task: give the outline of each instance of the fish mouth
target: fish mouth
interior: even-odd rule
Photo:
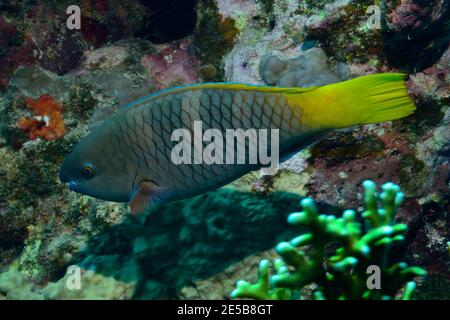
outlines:
[[[78,184],[74,181],[69,181],[67,184],[69,189],[72,191],[77,191],[78,187]]]
[[[78,187],[78,185],[75,181],[71,180],[61,171],[59,175],[60,182],[67,185],[70,190],[73,191],[77,191]]]

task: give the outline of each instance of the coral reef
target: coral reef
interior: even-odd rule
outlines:
[[[381,185],[388,180],[400,185],[405,194],[405,200],[397,215],[398,222],[408,225],[404,249],[406,263],[426,268],[430,277],[418,283],[416,298],[440,298],[450,278],[448,252],[449,229],[450,93],[449,2],[440,0],[376,1],[381,10],[381,30],[368,25],[370,1],[332,0],[311,1],[283,0],[221,0],[199,1],[98,0],[82,2],[82,30],[68,30],[65,25],[67,1],[14,1],[0,2],[0,278],[16,279],[0,288],[0,298],[33,297],[52,298],[41,291],[50,283],[61,283],[68,265],[78,264],[95,279],[89,292],[55,294],[54,298],[81,298],[94,296],[95,287],[116,288],[110,296],[99,289],[98,298],[227,298],[234,280],[246,275],[276,242],[294,235],[285,223],[285,213],[294,210],[299,199],[307,195],[324,206],[328,213],[339,213],[343,207],[363,211],[362,194],[358,189],[364,180],[370,179]],[[152,92],[172,85],[205,81],[220,81],[305,86],[325,84],[377,72],[404,72],[409,74],[408,87],[418,107],[415,114],[399,121],[340,130],[281,164],[277,176],[267,176],[254,171],[229,185],[236,191],[222,190],[195,199],[159,208],[144,221],[130,219],[126,205],[106,202],[73,193],[58,182],[58,169],[62,160],[78,141],[120,107]],[[32,105],[50,104],[60,125],[56,131],[49,131],[49,112],[36,111]],[[315,286],[304,289],[311,294]]]
[[[235,298],[272,299],[297,299],[305,285],[315,283],[317,287],[312,294],[315,299],[393,299],[406,283],[402,299],[411,299],[416,284],[412,280],[417,277],[426,275],[426,271],[418,267],[410,267],[404,262],[390,262],[389,257],[392,246],[405,240],[406,225],[394,223],[397,209],[405,198],[399,187],[391,183],[384,184],[380,196],[382,207],[378,209],[375,184],[371,181],[365,181],[363,185],[365,189],[364,197],[366,209],[362,214],[363,221],[359,222],[355,210],[346,210],[340,218],[330,215],[320,215],[312,199],[308,198],[302,200],[301,204],[303,211],[289,215],[288,220],[294,226],[305,227],[307,231],[288,242],[279,243],[275,248],[281,259],[274,260],[275,275],[269,276],[269,260],[261,260],[259,268],[258,282],[252,284],[243,280],[238,281],[236,289],[230,295]],[[373,267],[378,268],[379,285],[369,289],[368,270]],[[332,244],[336,244],[331,251],[327,250]]]
[[[0,134],[1,138],[0,157],[1,161],[0,194],[1,235],[0,252],[1,267],[5,267],[13,261],[18,260],[18,270],[37,283],[45,283],[57,276],[92,235],[121,220],[126,214],[126,207],[120,204],[105,203],[73,194],[58,182],[58,170],[63,157],[81,137],[85,135],[94,124],[98,124],[104,116],[105,110],[109,113],[120,105],[130,102],[151,92],[145,80],[145,71],[139,64],[140,58],[132,59],[128,56],[139,53],[139,57],[143,56],[148,48],[138,41],[124,43],[108,50],[89,50],[84,56],[78,72],[59,76],[36,65],[20,67],[14,74],[7,92],[0,98]],[[123,53],[121,57],[116,56],[117,52]],[[98,70],[95,64],[103,69]]]
[[[410,227],[411,251],[421,247],[429,247],[424,242],[439,240],[439,253],[421,252],[422,261],[417,261],[414,255],[408,256],[417,264],[424,265],[447,278],[449,265],[445,257],[445,240],[449,233],[436,225],[448,226],[448,215],[444,213],[438,216],[434,227],[424,232],[430,236],[423,237],[424,218],[428,206],[445,208],[449,190],[449,162],[446,139],[450,87],[448,61],[449,48],[442,54],[441,49],[433,51],[433,65],[419,73],[411,74],[408,83],[409,89],[418,106],[417,112],[409,118],[399,121],[344,130],[333,133],[310,149],[295,156],[285,165],[281,165],[282,173],[272,178],[252,177],[250,189],[269,192],[277,185],[295,178],[298,173],[303,171],[301,189],[308,195],[322,201],[348,207],[358,207],[361,196],[354,188],[366,179],[372,179],[379,183],[390,181],[398,183],[406,193],[407,212],[398,214]],[[336,66],[346,66],[346,77],[350,78],[376,72],[397,71],[390,56],[386,56],[385,46],[391,44],[384,34],[384,29],[367,29],[367,21],[370,15],[366,12],[368,5],[374,3],[343,1],[306,3],[298,8],[293,1],[275,1],[273,8],[274,28],[267,28],[262,34],[253,21],[245,25],[232,51],[225,58],[225,73],[228,81],[237,81],[274,84],[279,83],[281,76],[295,70],[296,57],[303,57],[311,46],[321,47],[327,57],[327,64],[336,75]],[[436,14],[441,16],[443,6],[436,6]],[[428,19],[426,15],[418,18],[426,24]],[[418,179],[410,179],[412,171]],[[448,48],[441,40],[438,44]],[[387,13],[382,6],[382,15]],[[391,7],[401,6],[393,3]],[[249,10],[252,15],[258,15]]]
[[[196,279],[207,278],[250,255],[269,248],[284,237],[294,236],[293,232],[287,228],[285,208],[293,211],[301,197],[297,195],[283,192],[274,193],[268,197],[229,189],[224,189],[191,199],[172,203],[153,209],[149,216],[139,219],[129,217],[121,222],[103,230],[86,242],[84,248],[70,248],[71,245],[83,242],[87,238],[78,230],[78,239],[70,239],[74,233],[62,233],[49,244],[42,240],[27,244],[21,258],[0,281],[0,293],[4,293],[7,298],[27,293],[35,287],[39,287],[35,279],[43,271],[38,269],[43,262],[36,257],[44,253],[48,259],[51,254],[57,257],[63,250],[68,257],[60,257],[62,265],[76,265],[93,277],[99,279],[98,299],[107,294],[102,288],[106,286],[125,286],[132,291],[131,296],[136,299],[175,298],[180,297],[182,289]],[[43,296],[44,299],[61,298],[81,298],[94,297],[95,291],[94,284],[85,288],[91,292],[72,292],[63,288],[64,278],[60,279],[66,270],[61,266],[53,278],[58,280],[56,286],[59,295]],[[11,277],[20,279],[20,285],[10,289]],[[320,209],[331,211],[335,209],[321,204]],[[277,226],[277,233],[272,229],[267,229],[267,225]],[[38,226],[29,232],[38,232],[42,227]],[[81,219],[80,223],[89,226],[88,221]],[[69,254],[75,250],[79,252],[74,255]],[[55,285],[49,284],[44,291]],[[104,212],[111,213],[110,208]],[[246,242],[246,246],[238,245]],[[103,284],[103,280],[109,283]]]
[[[132,279],[138,279],[135,292],[133,297],[137,299],[174,298],[180,294],[180,290],[196,279],[207,278],[253,253],[267,249],[279,240],[280,235],[266,229],[266,225],[278,225],[280,233],[286,232],[293,234],[288,230],[284,230],[286,215],[282,213],[284,207],[294,208],[300,197],[294,194],[276,193],[267,198],[260,195],[255,197],[253,193],[241,192],[230,190],[220,190],[195,198],[168,204],[154,210],[143,222],[130,220],[114,227],[96,236],[73,262],[80,266],[125,281]],[[252,224],[251,228],[245,227],[244,220]],[[238,245],[246,242],[245,246]],[[111,246],[112,241],[115,245]]]
[[[106,277],[88,270],[80,270],[81,279],[79,288],[70,286],[70,274],[67,274],[57,282],[50,282],[43,289],[28,280],[17,270],[13,269],[0,275],[0,297],[9,300],[122,300],[131,298],[134,288],[133,283],[126,283],[118,281],[111,277]]]
[[[222,59],[224,55],[230,51],[233,47],[235,40],[239,33],[239,31],[236,26],[235,20],[219,11],[220,6],[220,2],[210,1],[206,2],[198,1],[197,5],[198,19],[194,34],[194,41],[197,52],[202,65],[208,65],[214,68],[215,72],[206,75],[204,80],[209,81],[219,81],[223,80],[223,64]],[[223,8],[229,8],[229,4],[224,4]]]
[[[276,253],[274,250],[264,251],[264,252],[255,254],[237,263],[231,265],[221,272],[209,278],[197,280],[192,284],[181,289],[179,297],[182,299],[194,300],[199,299],[211,299],[215,300],[222,299],[230,299],[229,293],[235,288],[236,279],[252,277],[254,273],[253,271],[258,267],[259,263],[263,258],[274,259],[276,258]],[[251,281],[256,281],[256,273],[253,280],[252,278]]]
[[[21,65],[27,65],[32,64],[35,60],[35,56],[34,52],[35,46],[30,36],[26,36],[22,33],[18,32],[16,27],[10,23],[8,23],[4,17],[0,15],[0,42],[2,63],[0,65],[0,90],[4,90],[7,86],[11,76],[17,67]]]
[[[66,1],[44,1],[37,3],[31,3],[24,1],[14,1],[9,4],[0,4],[0,42],[9,44],[2,53],[6,62],[0,66],[0,77],[3,88],[5,88],[16,68],[22,65],[38,64],[45,69],[60,75],[66,74],[76,68],[81,60],[85,49],[103,46],[109,41],[116,41],[128,37],[137,32],[143,21],[151,16],[151,12],[138,1],[132,1],[125,3],[121,1],[87,1],[83,3],[82,27],[80,31],[70,30],[66,27],[66,8],[73,3]]]
[[[411,72],[418,72],[430,67],[439,60],[440,56],[446,51],[450,42],[450,28],[448,21],[450,18],[450,4],[448,1],[436,0],[431,1],[407,0],[397,4],[386,2],[385,15],[386,20],[383,32],[385,47],[385,51],[390,64],[398,68],[402,68]]]
[[[343,62],[368,66],[373,70],[381,71],[383,66],[382,61],[385,60],[383,48],[384,46],[382,35],[375,26],[369,24],[370,15],[368,11],[369,6],[374,6],[374,1],[335,1],[327,5],[321,10],[313,10],[314,14],[309,19],[305,27],[305,41],[318,41],[325,51],[327,55]],[[304,8],[299,8],[299,12],[305,12]],[[339,30],[337,33],[332,30]]]
[[[31,282],[27,281],[20,272],[14,271],[9,271],[1,274],[0,277],[0,299],[21,300],[43,300],[42,296],[37,287]]]
[[[196,58],[188,52],[191,42],[190,40],[185,40],[157,48],[158,52],[153,54],[142,57],[141,62],[142,66],[146,69],[149,75],[149,82],[158,89],[179,85],[196,83],[198,80],[198,68]]]

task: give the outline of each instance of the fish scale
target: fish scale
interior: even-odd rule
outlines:
[[[170,95],[157,98],[132,110],[128,116],[135,120],[135,128],[129,138],[136,141],[132,143],[142,151],[143,140],[153,140],[156,149],[156,153],[147,150],[146,155],[151,158],[144,162],[158,164],[158,172],[147,167],[148,175],[157,173],[162,185],[168,180],[176,180],[178,189],[191,188],[193,183],[203,185],[207,188],[218,184],[217,177],[232,179],[246,169],[236,170],[236,165],[183,165],[174,165],[169,158],[174,144],[170,139],[174,130],[181,128],[188,129],[193,136],[193,127],[194,121],[202,121],[203,130],[212,129],[219,129],[225,138],[225,129],[280,129],[280,139],[285,140],[302,132],[297,132],[289,125],[295,113],[291,110],[282,94],[261,93],[256,91],[213,89],[203,89],[180,92]],[[144,121],[153,125],[147,127],[151,134],[143,134],[147,131],[142,129]],[[286,109],[290,110],[284,113],[290,118],[282,119],[281,115]],[[210,142],[202,142],[203,149]],[[140,163],[135,165],[142,168],[142,158]],[[136,154],[132,159],[137,159]],[[194,154],[191,155],[193,162]],[[142,134],[136,131],[141,130]]]

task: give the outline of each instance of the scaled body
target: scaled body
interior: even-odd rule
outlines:
[[[310,89],[268,87],[237,84],[202,84],[180,87],[162,91],[139,100],[115,113],[78,145],[62,164],[60,175],[61,181],[70,183],[75,191],[105,200],[122,202],[133,201],[132,211],[142,211],[150,202],[177,199],[193,196],[229,183],[250,171],[261,167],[261,163],[231,164],[175,164],[170,155],[177,142],[172,141],[174,131],[181,128],[194,133],[194,123],[202,122],[203,130],[213,129],[218,130],[225,136],[228,129],[256,129],[279,130],[279,151],[282,158],[302,149],[322,137],[332,129],[359,124],[378,122],[402,117],[412,112],[414,108],[406,92],[402,75],[394,74],[364,77],[334,85]],[[367,92],[360,92],[359,86],[368,86]],[[203,140],[202,149],[209,144]]]

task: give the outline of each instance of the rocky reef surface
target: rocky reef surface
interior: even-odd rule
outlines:
[[[449,187],[450,123],[450,3],[443,0],[424,1],[406,0],[398,4],[379,2],[380,25],[371,23],[373,1],[332,0],[314,1],[281,0],[141,1],[94,0],[82,2],[82,30],[68,30],[65,23],[68,1],[46,1],[34,2],[15,0],[0,5],[0,298],[73,299],[228,298],[236,280],[257,267],[258,261],[273,254],[269,249],[278,241],[289,239],[293,231],[285,222],[288,214],[297,210],[302,196],[310,196],[332,213],[344,208],[362,208],[361,183],[368,178],[380,184],[390,181],[399,184],[406,193],[405,203],[399,213],[399,220],[409,225],[405,251],[408,263],[424,267],[430,275],[419,287],[418,298],[446,298],[450,287],[450,267],[448,254],[450,197]],[[340,130],[282,164],[277,176],[266,176],[254,171],[222,189],[199,197],[158,207],[143,218],[130,217],[126,205],[101,201],[71,192],[59,183],[57,173],[62,159],[80,139],[118,108],[153,91],[175,85],[211,81],[224,81],[276,85],[303,86],[322,85],[376,72],[403,72],[409,74],[408,87],[417,104],[417,112],[408,118],[392,122]],[[82,290],[67,290],[67,266],[78,265],[82,271]]]

